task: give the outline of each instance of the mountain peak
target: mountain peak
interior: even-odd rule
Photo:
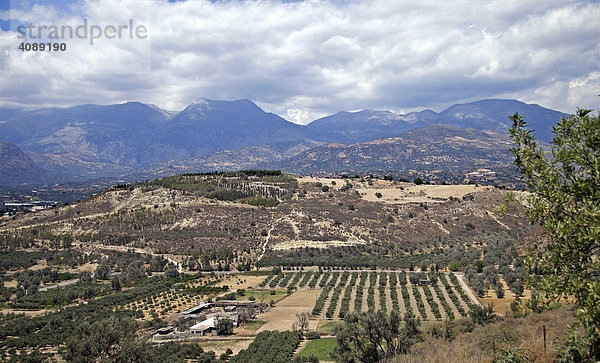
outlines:
[[[203,97],[202,97],[189,104],[192,105],[207,105],[212,101]]]

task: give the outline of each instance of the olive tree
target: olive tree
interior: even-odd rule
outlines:
[[[409,311],[402,320],[398,311],[392,310],[389,316],[381,311],[374,313],[351,313],[346,316],[343,324],[336,326],[335,333],[338,345],[330,352],[330,356],[338,362],[347,363],[363,363],[389,361],[398,354],[408,353],[411,346],[421,339],[420,322]],[[404,324],[400,324],[403,319]]]
[[[550,241],[543,251],[540,265],[545,273],[538,289],[549,297],[556,298],[567,295],[573,297],[578,308],[577,318],[582,325],[593,338],[590,345],[592,355],[600,356],[600,289],[600,260],[598,256],[600,252],[600,115],[596,116],[592,115],[590,110],[579,109],[574,116],[563,118],[553,129],[555,134],[549,152],[545,152],[536,142],[532,131],[528,129],[523,116],[516,114],[510,117],[513,123],[510,136],[515,145],[511,150],[515,156],[515,163],[522,173],[524,181],[531,192],[527,205],[527,212],[531,221],[540,223],[546,231]]]

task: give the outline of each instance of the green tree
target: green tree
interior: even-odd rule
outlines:
[[[171,267],[166,270],[164,274],[166,278],[178,278],[180,274],[179,275],[179,271],[175,267]]]
[[[107,263],[103,262],[96,268],[94,275],[95,278],[101,280],[106,280],[109,278],[110,272],[110,268]]]
[[[138,323],[132,318],[124,318],[110,317],[104,320],[96,322],[92,324],[86,323],[81,324],[76,330],[71,338],[66,341],[63,357],[70,362],[116,361],[121,362],[132,362],[151,361],[152,356],[150,346],[142,340],[136,339],[135,333],[138,327]]]
[[[499,280],[496,285],[496,287],[495,291],[498,298],[501,299],[504,297],[505,293],[503,286],[503,285]]]
[[[469,313],[471,321],[475,324],[481,325],[485,325],[496,322],[498,316],[494,312],[493,308],[493,304],[491,304],[486,307],[481,307],[477,305],[473,305]]]
[[[351,313],[346,316],[343,324],[337,326],[335,330],[338,345],[331,351],[330,356],[338,362],[349,363],[388,361],[396,355],[402,353],[407,353],[412,345],[420,339],[420,321],[409,311],[405,316],[404,320],[405,324],[402,327],[400,314],[392,309],[390,316],[381,311],[374,313]]]
[[[233,334],[233,322],[231,319],[225,318],[223,319],[218,319],[216,323],[217,334],[220,335],[229,335]]]
[[[122,288],[121,283],[119,276],[114,276],[111,281],[111,286],[114,291],[121,291]]]
[[[528,129],[523,117],[517,114],[510,117],[513,123],[510,133],[511,138],[515,145],[511,150],[515,156],[515,163],[523,175],[523,179],[531,192],[527,205],[527,212],[532,223],[539,222],[544,228],[550,238],[550,242],[543,252],[540,268],[547,273],[543,276],[539,289],[550,298],[559,298],[565,295],[572,296],[578,308],[577,318],[589,335],[593,337],[590,346],[590,355],[600,360],[600,260],[598,256],[600,248],[600,115],[593,116],[590,110],[579,109],[575,115],[563,118],[553,129],[555,133],[548,156],[536,142],[532,131]]]
[[[87,271],[85,271],[79,273],[79,281],[83,283],[88,283],[93,281],[93,279],[91,273]]]

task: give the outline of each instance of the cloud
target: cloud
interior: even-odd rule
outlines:
[[[80,25],[84,18],[95,25],[124,24],[130,19],[149,28],[148,40],[114,42],[101,38],[92,46],[82,41],[68,41],[68,51],[63,54],[30,54],[14,51],[17,42],[11,40],[11,71],[0,72],[0,103],[32,106],[69,105],[88,103],[104,104],[129,100],[153,103],[167,109],[181,109],[199,97],[218,99],[252,99],[267,110],[299,123],[339,111],[371,108],[403,111],[427,108],[439,109],[454,103],[493,97],[512,97],[568,112],[578,107],[598,108],[598,3],[551,1],[487,2],[394,1],[320,2],[232,1],[214,2],[198,0],[171,2],[163,0],[123,1],[82,0],[78,2],[40,2],[11,11],[13,21]],[[14,38],[14,32],[2,31],[0,39]]]

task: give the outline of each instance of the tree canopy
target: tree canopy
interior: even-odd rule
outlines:
[[[344,324],[337,326],[335,333],[338,344],[330,354],[336,361],[346,363],[371,362],[375,363],[391,359],[399,353],[407,353],[412,345],[420,339],[420,322],[409,310],[403,319],[405,324],[401,326],[402,319],[396,310],[392,310],[389,315],[382,311],[375,313],[352,313],[347,315],[344,320]]]
[[[565,117],[553,128],[555,134],[549,152],[545,152],[536,142],[532,131],[528,129],[523,116],[515,114],[509,118],[514,122],[510,132],[511,138],[515,145],[511,150],[515,156],[515,163],[522,173],[524,181],[532,193],[528,201],[528,214],[532,222],[539,222],[547,232],[551,240],[544,250],[540,263],[544,273],[539,290],[549,297],[573,296],[578,309],[577,317],[592,337],[592,355],[600,356],[600,270],[600,261],[598,257],[600,250],[600,117],[592,115],[590,110],[579,110],[572,117]]]

